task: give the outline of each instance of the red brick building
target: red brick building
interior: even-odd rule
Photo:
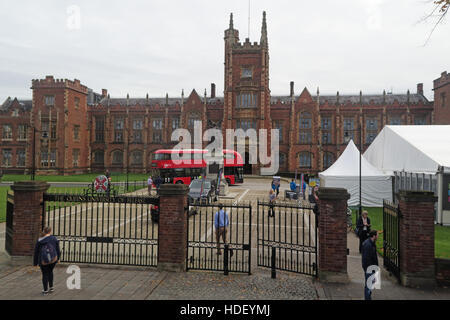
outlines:
[[[290,94],[285,96],[271,96],[269,84],[269,48],[266,17],[264,12],[260,42],[250,43],[249,38],[241,43],[239,39],[239,31],[234,28],[231,14],[229,28],[225,31],[224,72],[224,97],[216,97],[215,83],[211,85],[211,93],[198,94],[194,89],[188,96],[157,98],[147,96],[143,98],[111,98],[105,88],[99,95],[79,82],[59,79],[48,76],[41,80],[32,80],[32,101],[21,101],[9,98],[0,106],[0,125],[2,129],[2,142],[0,147],[1,167],[2,172],[29,172],[34,162],[38,173],[54,173],[67,174],[87,172],[118,171],[146,172],[151,170],[151,156],[156,149],[173,147],[176,143],[170,141],[172,131],[179,127],[192,129],[196,120],[202,121],[203,130],[214,127],[221,129],[225,137],[225,130],[231,128],[280,129],[280,172],[301,172],[316,173],[330,166],[345,149],[345,137],[354,137],[355,144],[360,145],[359,125],[362,131],[362,142],[364,151],[386,124],[450,124],[450,76],[445,72],[434,82],[435,106],[423,94],[423,84],[418,84],[416,92],[401,94],[384,93],[377,95],[366,94],[322,96],[318,90],[312,94],[306,87],[299,94],[295,93],[294,82],[290,83]],[[259,173],[259,165],[246,165],[246,172]],[[245,156],[248,161],[249,146],[247,142]]]

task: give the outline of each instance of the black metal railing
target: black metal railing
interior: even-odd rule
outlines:
[[[59,239],[62,253],[61,261],[73,263],[104,264],[144,266],[156,266],[158,253],[158,226],[151,221],[151,207],[159,204],[159,198],[143,196],[111,196],[104,194],[60,194],[44,193],[44,218],[45,224],[52,227],[53,234]]]
[[[12,240],[13,233],[14,201],[14,195],[13,191],[9,191],[7,192],[6,203],[6,222],[5,247],[5,251],[12,255],[12,251],[13,239]]]
[[[383,263],[384,267],[400,281],[400,227],[399,220],[401,216],[398,204],[395,204],[389,201],[385,200],[383,202]]]
[[[312,206],[286,203],[277,203],[273,204],[266,202],[257,201],[257,248],[258,266],[266,267],[272,269],[272,277],[276,277],[276,270],[281,270],[317,276],[317,269],[318,257],[317,252],[318,220]]]
[[[218,244],[217,237],[218,230],[215,226],[215,220],[216,214],[219,210],[218,203],[212,204],[199,204],[193,205],[188,208],[188,220],[187,224],[188,232],[187,270],[199,270],[222,271],[226,274],[230,272],[245,273],[251,274],[251,243],[252,235],[251,231],[252,217],[252,210],[251,205],[239,205],[223,204],[223,209],[228,217],[229,224],[226,228],[226,232],[224,236],[226,244],[221,237]]]

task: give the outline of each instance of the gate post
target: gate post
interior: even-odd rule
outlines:
[[[435,274],[434,227],[434,204],[437,199],[432,192],[416,191],[399,191],[399,207],[401,218],[399,221],[400,263],[400,278],[402,285],[412,287],[434,287],[436,284]]]
[[[318,205],[319,209],[318,224],[319,239],[318,262],[318,276],[320,281],[329,282],[347,283],[349,280],[347,270],[347,224],[346,220],[347,202],[350,196],[346,189],[340,188],[320,188],[318,193],[319,201]]]
[[[32,260],[34,252],[35,245],[43,226],[42,206],[43,202],[43,193],[49,188],[49,184],[43,181],[21,181],[15,183],[10,187],[14,192],[14,210],[12,218],[12,228],[6,231],[11,233],[9,236],[11,242],[8,246],[9,250],[8,254],[12,264],[32,264]]]
[[[187,241],[187,213],[186,209],[187,203],[188,186],[183,184],[162,184],[159,190],[160,204],[158,235],[158,270],[165,271],[173,271],[175,272],[186,271]]]

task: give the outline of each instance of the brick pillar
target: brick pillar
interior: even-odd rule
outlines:
[[[23,181],[19,182],[15,182],[11,188],[14,192],[14,208],[12,228],[12,242],[10,256],[12,264],[31,264],[34,252],[34,248],[37,240],[42,229],[42,210],[43,194],[49,187],[48,183],[41,181]]]
[[[159,192],[160,198],[159,231],[158,262],[158,270],[167,271],[186,271],[187,240],[187,213],[185,209],[187,205],[187,195],[189,187],[183,184],[162,184]]]
[[[436,284],[435,276],[434,225],[434,204],[437,199],[432,192],[406,191],[399,191],[399,208],[401,216],[400,221],[400,235],[399,239],[400,245],[400,276],[402,285],[413,287],[434,287]]]
[[[319,207],[318,226],[319,238],[318,276],[320,281],[345,283],[349,281],[347,271],[347,224],[346,219],[347,201],[350,197],[346,189],[340,188],[319,188]]]

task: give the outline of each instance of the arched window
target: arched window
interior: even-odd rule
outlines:
[[[308,112],[302,112],[299,118],[299,143],[302,144],[310,144],[312,141],[312,117],[310,113]]]
[[[286,160],[286,154],[284,153],[280,153],[279,156],[279,167],[285,167],[287,163]]]
[[[324,152],[323,157],[323,168],[324,170],[328,168],[333,164],[334,160],[334,154],[330,152]]]
[[[104,165],[104,151],[102,150],[98,150],[94,152],[94,163],[100,165]]]
[[[131,165],[137,165],[141,166],[143,163],[143,152],[139,150],[138,150],[131,152]]]
[[[311,168],[312,160],[312,154],[309,152],[300,152],[298,156],[299,160],[299,166],[305,168]]]
[[[119,150],[115,151],[114,151],[112,155],[112,164],[115,165],[123,165],[123,152]]]

